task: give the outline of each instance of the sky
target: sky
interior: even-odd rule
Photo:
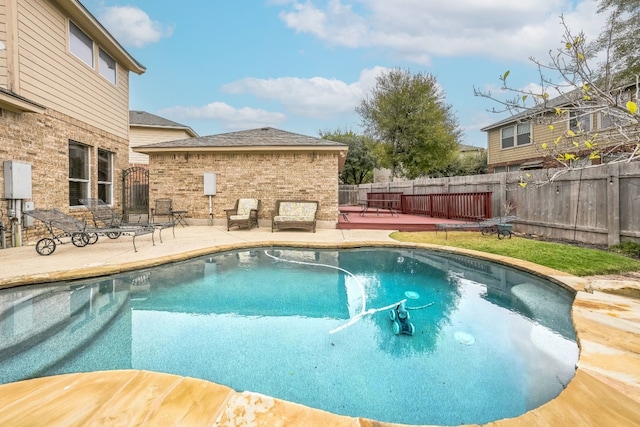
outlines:
[[[597,3],[593,0],[210,0],[178,2],[155,0],[80,0],[83,4],[147,71],[141,75],[130,73],[130,109],[146,111],[188,126],[202,136],[269,126],[288,131],[316,137],[322,132],[348,131],[363,134],[361,117],[354,110],[370,94],[378,75],[394,68],[434,75],[463,132],[462,144],[487,147],[486,133],[479,130],[506,117],[489,111],[498,106],[494,101],[474,95],[474,87],[500,96],[500,76],[509,71],[509,82],[516,88],[536,87],[541,77],[532,57],[547,62],[549,51],[562,47],[562,15],[574,34],[582,30],[590,41],[600,34],[605,17],[596,13]]]

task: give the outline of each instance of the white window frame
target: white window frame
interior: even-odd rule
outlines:
[[[510,149],[522,146],[529,145],[532,143],[532,127],[531,122],[521,122],[523,123],[518,123],[508,126],[503,127],[500,131],[500,139],[501,149]],[[508,138],[511,140],[511,144],[505,147],[505,139]],[[511,135],[505,138],[504,136],[505,130],[510,131]],[[526,141],[524,137],[527,134]]]
[[[94,44],[92,39],[74,23],[69,19],[69,51],[75,56],[91,68],[94,68]]]
[[[573,110],[569,112],[568,129],[575,133],[586,132],[590,132],[592,129],[592,113],[588,111],[578,110]],[[578,125],[581,124],[581,126]]]
[[[114,58],[111,57],[106,51],[99,47],[98,69],[99,73],[106,79],[113,84],[116,85],[117,68],[117,64]]]
[[[114,170],[114,153],[103,149],[98,149],[98,182],[97,180],[98,188],[98,197],[103,200],[106,204],[111,205],[113,204],[113,192]],[[102,169],[103,165],[102,156],[106,156],[106,164],[108,169],[105,174]]]
[[[91,151],[90,147],[77,141],[69,140],[69,179],[69,207],[82,206],[77,199],[90,197],[91,181]],[[72,147],[82,151],[83,155],[82,154],[83,159],[72,159]],[[73,188],[77,186],[80,190],[77,198]],[[79,167],[75,167],[76,160],[80,162]],[[75,199],[78,203],[73,203]]]

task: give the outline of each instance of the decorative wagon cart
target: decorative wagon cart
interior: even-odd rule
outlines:
[[[511,223],[518,218],[514,216],[506,216],[504,217],[497,217],[486,220],[480,222],[480,229],[483,235],[497,234],[498,238],[502,240],[506,237],[510,239],[512,236],[512,229],[513,225]]]

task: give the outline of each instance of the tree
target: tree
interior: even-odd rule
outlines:
[[[412,74],[408,71],[393,69],[377,77],[376,84],[370,96],[361,101],[355,111],[361,116],[366,133],[384,146],[383,156],[380,160],[381,166],[390,168],[392,177],[402,176],[412,179],[428,175],[431,171],[444,167],[455,158],[458,143],[461,133],[450,106],[445,103],[444,95],[438,86],[435,77],[429,74]]]
[[[640,29],[640,3],[636,0],[600,0],[598,13],[608,13],[608,25],[593,44],[591,48],[597,52],[604,52],[605,62],[601,64],[602,68],[599,72],[615,86],[634,80],[636,76],[640,74],[640,45],[637,41],[637,34]]]
[[[540,76],[540,91],[516,89],[508,84],[509,70],[500,77],[502,88],[511,98],[504,99],[495,96],[491,93],[474,88],[474,95],[491,99],[502,107],[490,110],[496,112],[509,112],[520,121],[546,125],[553,136],[552,143],[541,143],[537,147],[541,153],[555,161],[559,170],[548,179],[552,182],[557,176],[572,169],[603,163],[630,161],[636,158],[640,147],[640,134],[638,108],[636,102],[640,88],[638,81],[616,86],[607,70],[612,70],[612,61],[607,61],[608,65],[593,68],[589,62],[598,56],[593,44],[587,44],[584,33],[573,34],[561,16],[561,23],[564,29],[562,47],[549,52],[550,62],[544,63],[534,58],[529,58],[538,68]],[[595,130],[590,120],[598,115],[605,124],[602,130]],[[611,41],[607,49],[614,49]],[[551,72],[552,78],[544,74]],[[615,22],[610,20],[610,25],[614,26]],[[524,180],[520,186],[527,186]]]
[[[477,155],[463,156],[459,156],[447,166],[441,169],[435,170],[429,175],[432,177],[470,176],[471,175],[485,174],[488,172],[487,165],[487,156],[485,151]]]
[[[357,135],[351,131],[345,132],[337,130],[333,132],[324,131],[319,133],[321,138],[347,144],[349,148],[342,173],[340,175],[340,181],[345,184],[356,185],[373,181],[373,171],[377,163],[375,156],[373,154],[373,141],[361,135]]]

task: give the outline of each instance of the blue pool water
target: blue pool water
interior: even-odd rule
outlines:
[[[422,250],[388,249],[317,250],[284,248],[259,248],[214,254],[180,263],[106,277],[51,285],[22,287],[0,291],[0,383],[61,373],[116,369],[145,369],[205,379],[243,391],[253,391],[336,413],[398,423],[451,425],[488,422],[522,414],[556,397],[574,376],[578,350],[570,315],[573,293],[545,280],[508,267],[468,257]],[[404,300],[415,329],[414,335],[395,335],[389,309],[379,310]]]

